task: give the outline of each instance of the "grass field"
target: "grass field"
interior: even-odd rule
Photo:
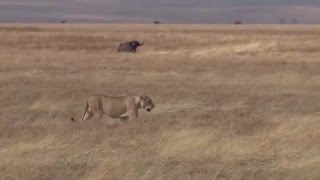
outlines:
[[[153,25],[44,25],[2,24],[0,28],[0,116],[0,179],[66,179],[71,180],[130,179],[213,179],[320,179],[320,26],[303,26],[244,25],[239,26]],[[122,123],[117,120],[105,118],[101,120],[76,123],[70,121],[71,116],[78,119],[82,116],[88,95],[98,93],[111,95],[144,94],[152,98],[156,106],[152,113],[141,111],[139,121]],[[115,49],[121,41],[136,39],[145,43],[136,54],[119,54]]]

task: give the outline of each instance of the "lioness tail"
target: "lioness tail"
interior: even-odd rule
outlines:
[[[89,106],[88,102],[87,102],[85,110],[83,115],[81,119],[82,120],[87,112],[87,109],[88,111]],[[77,122],[79,121],[77,121],[73,118],[71,118],[71,121],[75,123]]]

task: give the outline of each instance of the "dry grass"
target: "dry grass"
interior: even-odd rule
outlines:
[[[135,25],[34,25],[5,24],[0,27],[0,71],[1,113],[0,132],[0,178],[24,179],[224,179],[320,179],[320,50],[320,26],[186,26],[163,25],[157,26]],[[102,93],[116,95],[128,93],[145,94],[154,99],[156,107],[153,113],[140,112],[140,121],[123,124],[115,120],[106,119],[78,124],[71,123],[70,117],[81,118],[87,96],[94,93]],[[118,43],[128,39],[144,40],[145,44],[137,54],[118,54],[115,47]]]

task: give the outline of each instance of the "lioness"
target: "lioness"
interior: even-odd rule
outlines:
[[[86,106],[84,114],[81,121],[85,121],[90,119],[92,117],[100,119],[104,115],[113,118],[120,118],[121,120],[134,119],[138,119],[138,109],[146,109],[149,113],[155,106],[152,101],[149,97],[144,95],[140,96],[131,95],[116,97],[109,96],[98,94],[100,95],[93,95],[89,97]],[[76,122],[74,118],[70,118],[74,122]]]

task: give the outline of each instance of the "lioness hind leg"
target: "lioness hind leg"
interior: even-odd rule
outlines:
[[[103,112],[101,111],[98,111],[94,112],[94,119],[99,120],[102,118],[103,114]]]
[[[86,121],[90,119],[92,117],[92,113],[87,111],[84,116],[83,115],[82,121]]]
[[[129,118],[129,116],[123,116],[121,118],[120,116],[120,120],[123,122],[126,122]]]

